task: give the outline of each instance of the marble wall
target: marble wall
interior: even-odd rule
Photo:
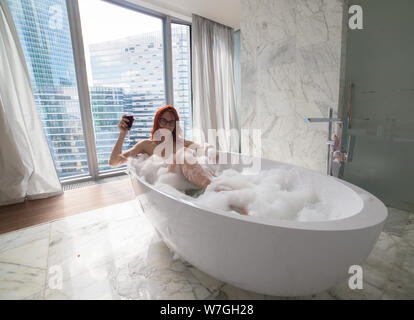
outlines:
[[[315,124],[304,123],[304,117],[326,117],[331,106],[337,115],[343,81],[340,73],[342,60],[341,55],[344,50],[343,24],[345,13],[343,9],[345,0],[241,0],[241,89],[242,93],[241,110],[241,128],[262,129],[261,143],[262,157],[298,165],[322,172],[326,172],[327,136],[327,123]],[[251,153],[253,143],[250,138],[250,143],[246,145],[242,143],[242,153]]]

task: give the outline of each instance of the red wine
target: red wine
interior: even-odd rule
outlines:
[[[134,121],[134,117],[132,115],[130,116],[126,116],[126,118],[130,121],[127,123],[128,129],[129,130],[130,130]]]

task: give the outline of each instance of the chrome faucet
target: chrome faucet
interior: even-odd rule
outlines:
[[[347,120],[339,118],[332,118],[333,110],[331,107],[329,110],[329,117],[325,118],[313,118],[305,117],[304,120],[305,123],[313,123],[328,122],[328,137],[326,144],[328,145],[327,156],[327,175],[331,175],[339,178],[343,164],[343,163],[352,161],[352,153],[355,137],[353,136],[349,136],[347,148],[345,150],[344,141],[346,140],[347,126]],[[332,140],[332,123],[336,123],[335,132],[335,136]]]
[[[326,118],[309,118],[305,117],[304,119],[305,123],[308,122],[342,122],[342,119],[338,118],[330,118],[332,117]]]

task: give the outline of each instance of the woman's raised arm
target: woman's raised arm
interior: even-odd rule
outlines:
[[[124,114],[118,125],[120,132],[118,139],[111,153],[109,161],[109,165],[113,167],[119,166],[124,164],[127,162],[127,158],[131,156],[135,156],[136,154],[145,152],[144,146],[145,140],[138,142],[135,146],[128,150],[122,153],[122,146],[126,135],[128,131],[127,121],[128,123],[129,121]]]

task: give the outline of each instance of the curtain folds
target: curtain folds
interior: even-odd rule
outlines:
[[[239,128],[236,110],[236,102],[234,72],[234,29],[212,21],[194,14],[192,17],[192,63],[193,107],[193,129],[202,131],[207,142],[211,142],[208,139],[208,129],[224,129],[226,133],[219,140],[220,144],[219,149],[223,151],[239,152]],[[205,142],[198,139],[197,135],[195,135],[196,142]]]
[[[30,199],[44,198],[62,193],[62,189],[41,123],[33,96],[32,89],[23,51],[19,41],[18,36],[7,1],[0,1],[0,142],[0,206],[24,201],[25,198]]]

